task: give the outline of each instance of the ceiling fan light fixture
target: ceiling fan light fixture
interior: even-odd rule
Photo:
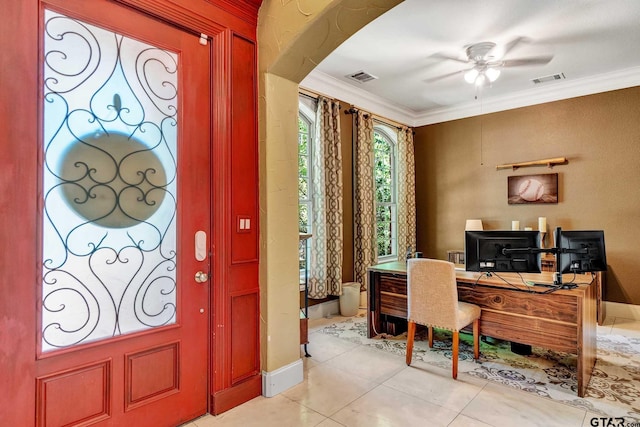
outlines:
[[[464,77],[465,81],[470,84],[474,84],[477,86],[481,86],[485,84],[494,82],[498,78],[500,74],[500,70],[496,68],[487,67],[479,70],[477,67],[475,67],[465,72]]]
[[[465,81],[469,83],[469,84],[473,84],[476,80],[478,77],[480,73],[479,72],[476,68],[472,68],[465,73],[464,76]]]
[[[494,82],[499,76],[500,74],[500,70],[495,68],[488,68],[485,72],[486,77],[487,77],[490,82]]]

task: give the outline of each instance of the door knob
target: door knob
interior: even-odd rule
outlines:
[[[209,276],[207,273],[200,271],[198,271],[195,275],[195,281],[198,283],[204,283],[208,281]]]

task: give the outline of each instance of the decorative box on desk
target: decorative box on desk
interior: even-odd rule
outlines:
[[[448,256],[448,261],[453,263],[457,265],[464,265],[465,263],[465,255],[463,250],[450,250],[446,252]]]
[[[542,254],[541,257],[541,270],[543,271],[552,272],[556,271],[555,255],[549,254]]]

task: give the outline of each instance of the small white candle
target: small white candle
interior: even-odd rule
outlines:
[[[547,221],[546,217],[539,217],[538,220],[539,231],[546,232],[547,226]]]
[[[532,227],[524,227],[524,230],[527,231],[532,231]]]
[[[520,225],[519,221],[515,220],[513,220],[512,223],[512,230],[519,230],[520,226]]]

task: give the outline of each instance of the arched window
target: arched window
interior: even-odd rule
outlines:
[[[314,141],[315,115],[313,110],[301,100],[299,104],[298,127],[298,188],[299,204],[298,211],[299,233],[314,233],[312,228],[314,214],[313,203],[313,187],[312,183],[313,171],[313,147]],[[309,240],[306,244],[299,245],[299,262],[300,282],[301,290],[304,290],[304,283],[308,273],[306,269],[310,267],[307,262],[310,256],[311,247]]]
[[[398,258],[397,237],[398,232],[397,221],[397,178],[396,155],[396,138],[391,137],[396,134],[385,126],[377,125],[374,128],[374,138],[373,142],[374,160],[375,200],[376,224],[376,247],[379,261],[387,261]]]
[[[312,205],[313,187],[311,184],[312,172],[313,121],[301,112],[298,118],[299,131],[298,132],[298,176],[299,210],[299,232],[304,233],[312,233],[311,229],[313,210]]]

